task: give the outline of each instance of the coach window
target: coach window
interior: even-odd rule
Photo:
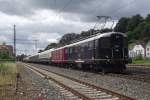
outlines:
[[[78,46],[76,46],[75,49],[76,53],[78,53]]]
[[[111,47],[110,38],[108,37],[104,37],[106,38],[101,38],[101,48],[110,48]]]
[[[72,52],[72,48],[70,48],[70,55]]]
[[[68,48],[66,48],[65,51],[66,55],[68,52]]]

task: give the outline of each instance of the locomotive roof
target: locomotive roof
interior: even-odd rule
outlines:
[[[102,37],[109,37],[113,34],[119,34],[125,36],[123,37],[127,37],[124,33],[116,32],[109,32],[105,33],[100,33],[95,36],[92,37],[84,40],[80,41],[67,45],[65,45],[65,46],[54,49],[54,50],[58,50],[64,48],[69,47],[83,43],[87,42],[98,39]]]

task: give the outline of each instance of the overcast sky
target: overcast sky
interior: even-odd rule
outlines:
[[[0,43],[5,42],[10,45],[13,41],[13,25],[16,24],[16,26],[17,40],[17,53],[19,54],[21,53],[32,54],[36,52],[35,47],[35,41],[33,40],[38,40],[37,45],[38,43],[37,48],[40,49],[45,48],[46,45],[52,42],[57,42],[62,35],[66,33],[70,33],[72,32],[76,33],[80,33],[81,31],[88,30],[93,27],[97,20],[96,16],[101,15],[111,16],[114,20],[118,20],[120,17],[125,16],[131,16],[136,14],[140,14],[144,16],[149,13],[150,13],[150,0],[0,0]],[[19,41],[20,39],[27,40],[29,41]]]

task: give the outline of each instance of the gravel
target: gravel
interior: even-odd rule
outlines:
[[[103,88],[109,89],[113,91],[115,91],[122,94],[132,97],[139,100],[150,100],[150,84],[148,83],[143,82],[134,80],[127,79],[123,78],[115,77],[107,75],[98,74],[98,73],[85,72],[71,69],[67,69],[58,67],[53,67],[49,65],[43,65],[31,64],[33,65],[40,68],[47,69],[51,71],[52,71],[66,75],[72,77],[79,79],[83,81],[88,82],[94,84],[98,86],[105,87]]]
[[[24,68],[24,70],[27,74],[26,77],[30,77],[32,85],[33,85],[34,89],[36,89],[37,92],[38,90],[38,92],[35,97],[36,99],[37,100],[43,100],[43,99],[39,99],[41,98],[45,98],[44,99],[45,100],[67,100],[67,98],[62,95],[59,91],[57,87],[55,87],[48,82],[49,81],[45,79],[33,72],[29,69],[28,68]]]

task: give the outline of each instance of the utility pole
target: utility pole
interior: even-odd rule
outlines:
[[[14,25],[14,58],[16,62],[16,25]]]

